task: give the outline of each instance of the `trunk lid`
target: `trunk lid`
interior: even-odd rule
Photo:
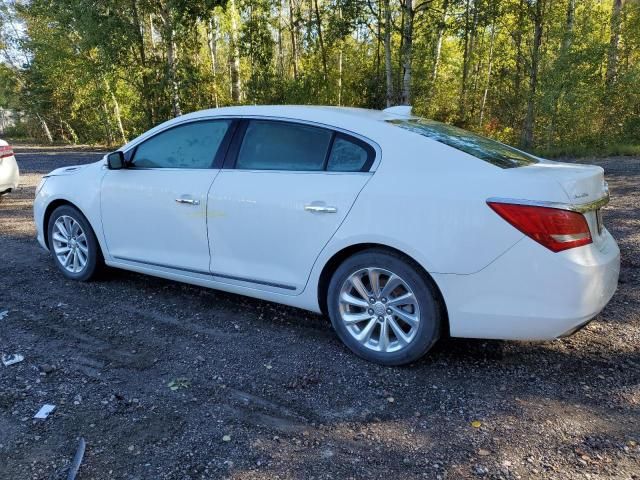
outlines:
[[[548,180],[557,182],[565,193],[570,204],[577,205],[589,203],[598,200],[607,195],[608,189],[606,182],[604,180],[604,171],[600,166],[586,165],[581,165],[557,162],[545,161],[541,161],[540,163],[518,169],[518,173],[523,175],[530,176],[539,180]]]

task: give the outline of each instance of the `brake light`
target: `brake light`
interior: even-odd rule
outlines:
[[[0,145],[0,158],[4,158],[9,157],[14,155],[14,152],[11,146],[8,145],[4,146]]]
[[[490,207],[506,221],[526,235],[554,252],[558,252],[592,243],[592,237],[585,217],[580,213],[562,209],[538,206],[493,202],[487,202]]]

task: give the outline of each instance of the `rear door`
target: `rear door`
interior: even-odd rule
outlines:
[[[359,193],[370,177],[369,171],[375,156],[375,149],[361,140],[323,128],[304,124],[262,119],[258,120],[245,120],[239,128],[224,169],[218,175],[209,194],[209,222],[208,226],[211,255],[211,273],[223,281],[286,294],[297,294],[304,288],[315,259],[345,218]]]

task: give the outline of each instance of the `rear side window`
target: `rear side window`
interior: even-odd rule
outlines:
[[[373,160],[373,150],[367,145],[358,141],[349,139],[339,134],[335,138],[332,147],[331,153],[328,160],[327,171],[350,172],[358,172],[368,170]]]
[[[136,149],[132,161],[133,168],[171,168],[202,169],[211,168],[217,151],[222,142],[231,122],[227,120],[214,120],[210,121],[200,121],[178,126],[162,132],[141,143]]]
[[[409,120],[393,120],[387,121],[402,128],[445,144],[501,168],[511,168],[525,166],[540,163],[537,159],[531,155],[504,144],[453,126],[426,119],[418,118]]]
[[[310,171],[320,171],[324,169],[324,164],[332,136],[332,132],[326,129],[286,122],[254,120],[249,122],[236,162],[236,169],[265,170]]]

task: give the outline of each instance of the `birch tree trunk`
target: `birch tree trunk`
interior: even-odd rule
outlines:
[[[338,106],[342,106],[342,100],[343,68],[343,52],[344,42],[341,37],[338,41],[339,45],[338,68],[338,80],[337,84],[338,94],[338,103],[337,101]],[[342,20],[342,9],[339,5],[338,10],[338,17],[341,22]]]
[[[403,44],[401,52],[402,70],[403,70],[401,96],[401,104],[406,105],[411,105],[412,62],[412,53],[414,15],[413,4],[413,0],[404,0],[402,6],[404,13],[404,25],[402,31]]]
[[[210,56],[213,80],[214,100],[215,108],[219,107],[217,76],[217,26],[215,16],[212,14],[207,23],[207,30],[208,48]]]
[[[179,94],[179,89],[176,72],[177,56],[177,49],[175,39],[175,29],[171,12],[168,5],[164,2],[162,10],[162,17],[164,33],[164,39],[166,44],[167,68],[167,75],[170,89],[170,93],[172,108],[172,114],[175,118],[182,115]]]
[[[463,67],[461,89],[459,101],[459,118],[461,122],[465,123],[467,116],[467,103],[469,76],[469,72],[472,61],[472,57],[475,49],[475,43],[478,11],[477,10],[477,5],[473,4],[473,17],[470,22],[471,10],[471,0],[467,0],[465,10],[465,37],[463,59]]]
[[[277,33],[278,57],[277,62],[278,67],[277,71],[280,78],[284,78],[285,74],[284,50],[283,39],[283,22],[284,0],[280,0],[278,4],[277,15],[278,18]]]
[[[535,98],[537,89],[539,64],[540,58],[540,49],[542,41],[543,31],[543,26],[544,0],[537,0],[535,5],[534,22],[534,35],[531,59],[531,65],[529,79],[529,91],[527,103],[527,109],[521,137],[521,143],[524,148],[528,148],[533,147],[535,122]]]
[[[106,120],[103,122],[107,136],[108,146],[112,146],[115,143],[111,127],[111,123],[110,118],[109,109],[105,101],[103,101],[102,104],[104,115]]]
[[[104,84],[113,104],[114,115],[120,136],[124,145],[128,142],[123,126],[120,108],[119,102],[118,101],[106,78],[103,78]]]
[[[442,45],[443,38],[446,25],[446,18],[449,0],[443,0],[442,7],[442,14],[439,23],[434,48],[433,59],[434,57],[430,81],[430,89],[432,93],[436,83],[439,69]]]
[[[624,0],[613,0],[611,19],[610,23],[611,29],[609,47],[607,61],[606,80],[606,85],[609,87],[615,83],[617,75],[618,59],[618,54],[620,38],[620,34],[622,19],[622,9]]]
[[[483,123],[483,117],[489,90],[491,83],[491,79],[493,60],[493,56],[495,36],[496,31],[495,28],[495,19],[494,19],[491,26],[490,42],[489,49],[489,58],[488,63],[486,83],[484,91],[480,110],[479,121],[478,125],[481,127]]]
[[[231,88],[232,100],[235,104],[241,101],[242,92],[240,74],[240,64],[239,41],[237,18],[237,14],[235,0],[230,0],[228,5],[230,9],[230,48],[231,52],[230,59]]]
[[[318,37],[320,46],[323,65],[323,73],[325,82],[328,77],[327,57],[323,38],[322,27],[322,23],[318,5],[318,0],[314,0],[314,8],[315,12],[316,24],[318,32]]]
[[[36,114],[36,115],[40,122],[46,137],[49,143],[53,143],[53,138],[49,128],[45,120],[40,114]]]
[[[513,35],[514,41],[516,48],[516,56],[515,60],[516,66],[514,76],[514,97],[517,102],[521,98],[523,61],[522,46],[522,33],[525,27],[524,22],[525,0],[520,0],[519,4],[517,20],[517,27]]]
[[[376,55],[375,66],[376,78],[380,78],[381,56],[381,47],[383,40],[382,27],[383,23],[382,21],[383,11],[382,4],[381,0],[377,0],[376,30]]]
[[[342,86],[343,80],[342,82],[343,70],[343,49],[341,44],[339,51],[338,66],[338,106],[342,106]]]
[[[575,0],[569,0],[567,7],[567,11],[565,29],[555,67],[555,70],[559,76],[559,81],[552,98],[552,113],[546,135],[546,140],[547,146],[551,146],[555,132],[557,121],[560,100],[568,86],[568,81],[565,74],[569,65],[567,65],[567,57],[572,45],[573,38],[575,10]]]
[[[79,143],[79,139],[75,131],[67,121],[61,119],[60,121],[63,126],[64,126],[71,136],[73,145],[75,145]]]
[[[149,76],[147,68],[147,59],[143,27],[137,4],[137,0],[132,0],[133,21],[135,29],[135,33],[140,65],[142,69],[141,77],[142,81],[142,92],[143,104],[145,108],[145,114],[147,121],[147,126],[150,127],[155,123],[155,115],[153,101],[151,97],[149,83]]]
[[[289,24],[291,40],[292,56],[293,72],[294,80],[298,80],[298,63],[297,40],[297,32],[296,25],[294,19],[294,9],[293,4],[294,0],[289,0]]]
[[[391,31],[392,27],[391,20],[391,15],[390,0],[384,0],[385,27],[384,36],[385,67],[386,91],[386,106],[389,107],[393,105],[394,91],[393,85],[392,66],[391,43]]]

